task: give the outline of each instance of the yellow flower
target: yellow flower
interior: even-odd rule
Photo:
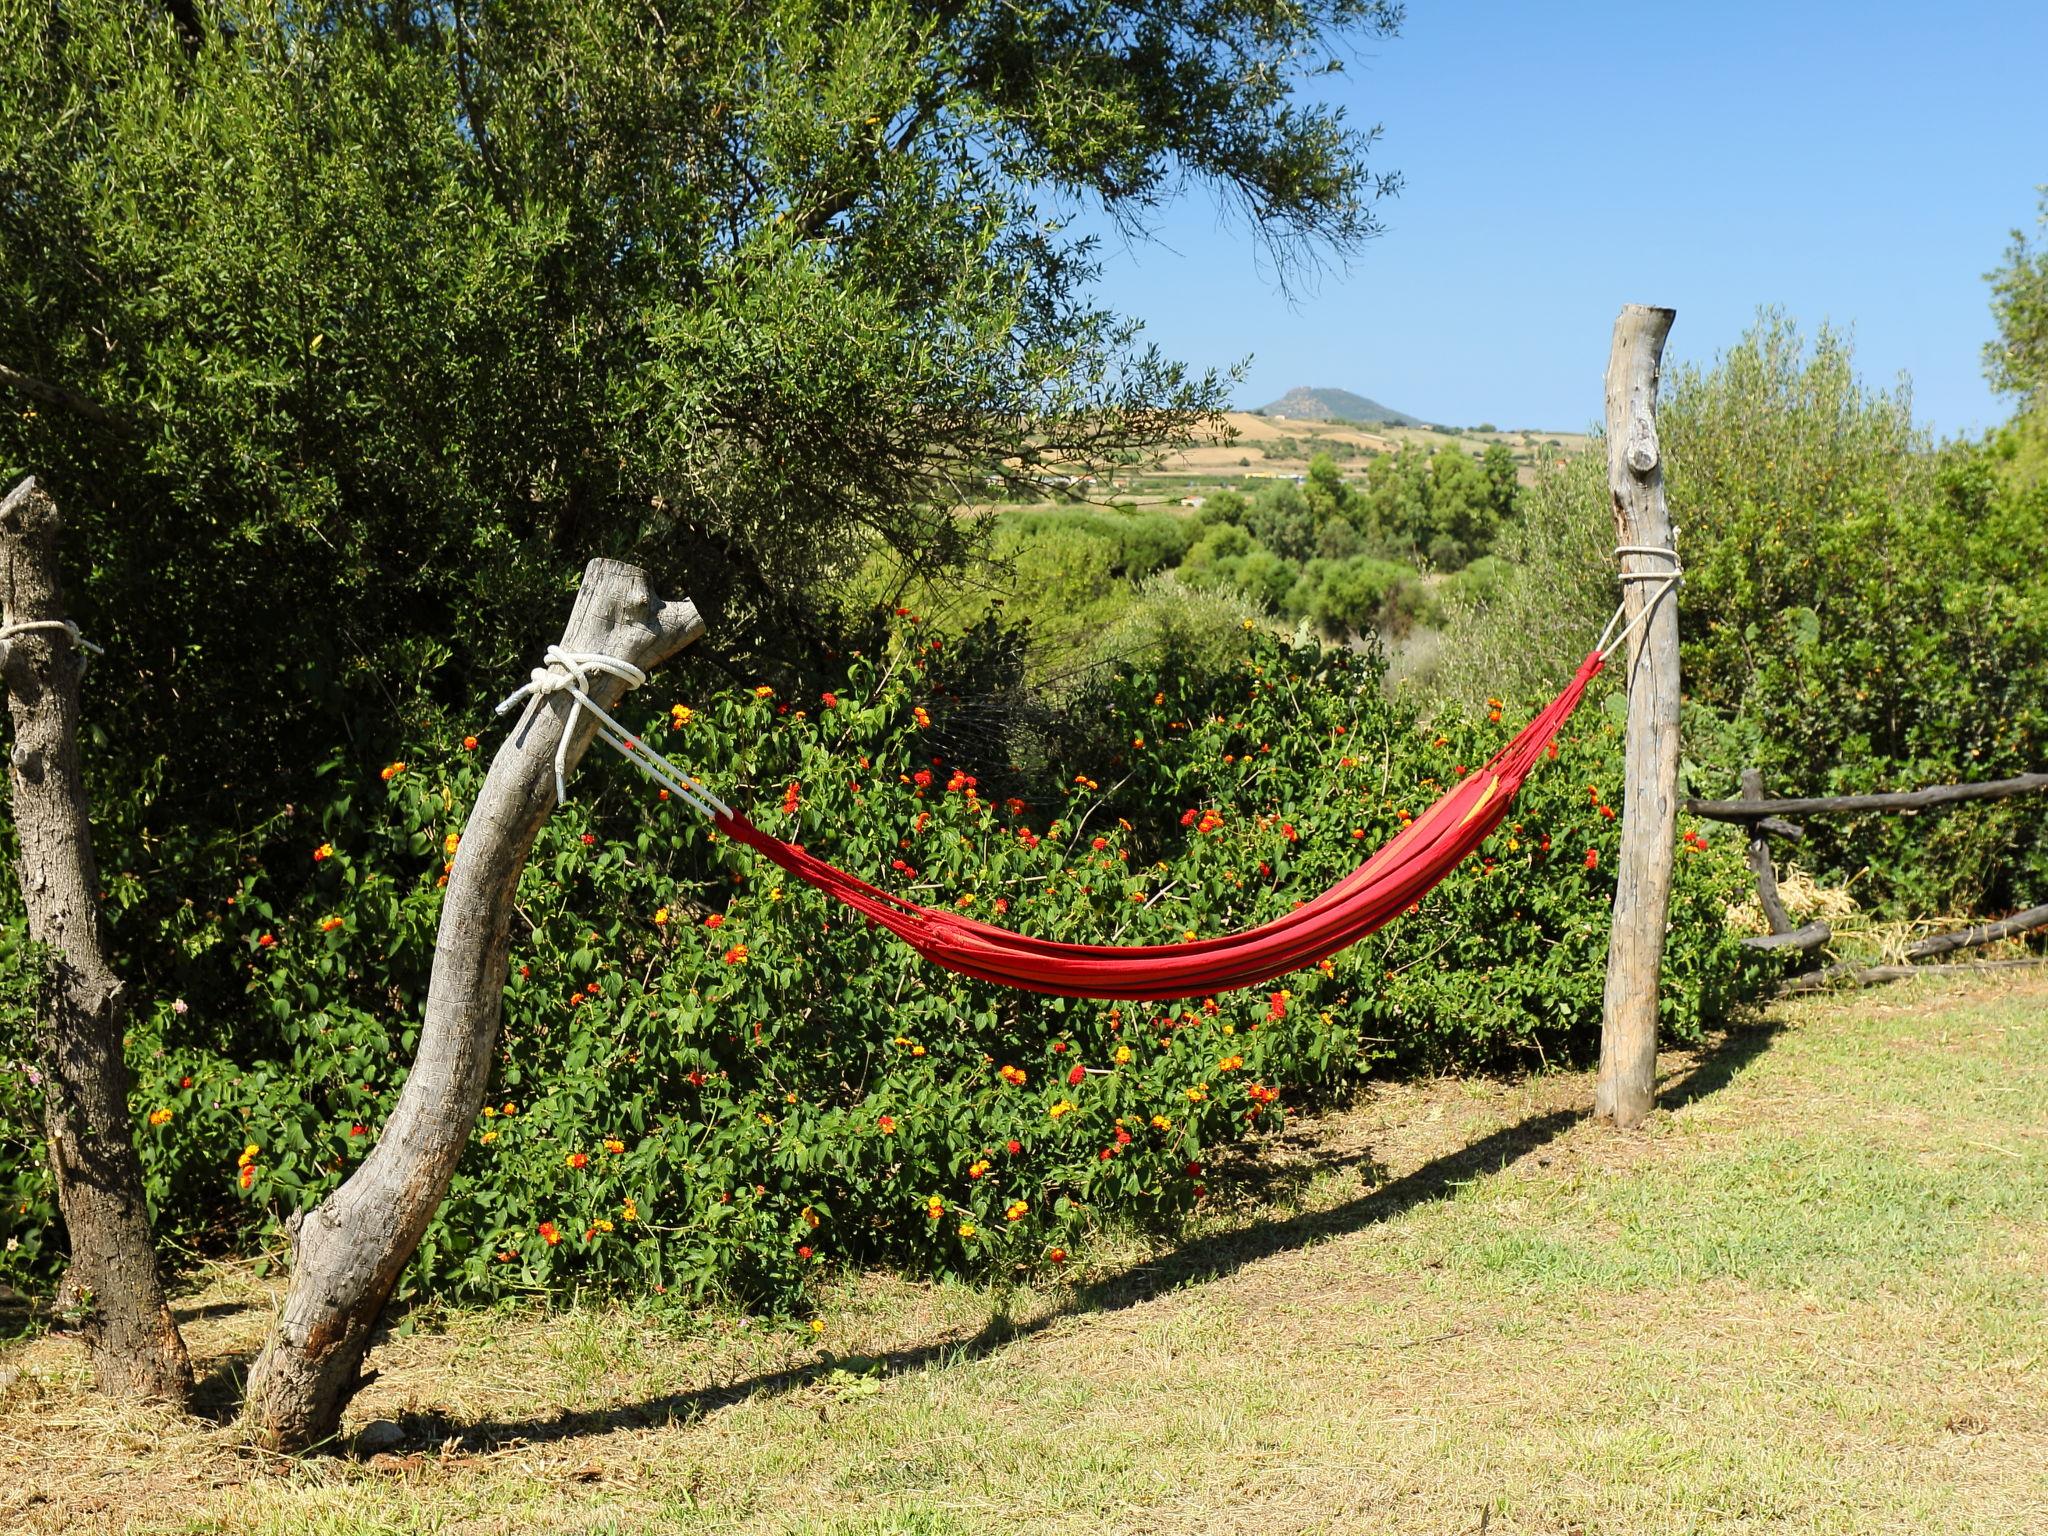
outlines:
[[[945,1207],[942,1199],[937,1196],[931,1196],[926,1203],[926,1212],[928,1219],[936,1221],[944,1215]]]
[[[977,1234],[977,1228],[971,1223],[962,1223],[958,1229],[958,1235],[964,1239],[973,1239]]]
[[[1129,1063],[1132,1059],[1133,1054],[1129,1046],[1119,1046],[1114,1055],[1115,1062],[1120,1065]]]
[[[387,783],[397,776],[406,771],[407,766],[403,761],[391,763],[381,770],[380,777]]]
[[[153,1110],[148,1117],[148,1121],[151,1126],[160,1126],[169,1122],[174,1117],[174,1111],[166,1107]]]
[[[499,1133],[495,1130],[482,1132],[479,1139],[481,1144],[487,1145],[498,1139]]]
[[[444,853],[451,856],[456,852],[460,842],[460,833],[450,832],[444,839]]]
[[[822,1319],[814,1318],[809,1323],[811,1331],[815,1334],[822,1334],[825,1330],[826,1325]]]
[[[606,1152],[616,1155],[621,1154],[625,1151],[625,1145],[622,1140],[615,1138],[609,1138],[603,1141],[603,1147]]]
[[[678,728],[691,722],[694,718],[694,712],[691,707],[681,704],[672,705],[670,712],[672,723],[672,728]]]
[[[1073,1110],[1075,1106],[1068,1100],[1063,1099],[1051,1105],[1048,1112],[1050,1118],[1056,1119]]]
[[[1243,1058],[1238,1055],[1232,1055],[1224,1058],[1218,1063],[1217,1070],[1221,1072],[1231,1072],[1239,1070],[1243,1067]]]
[[[911,1055],[915,1058],[922,1058],[927,1054],[925,1048],[921,1045],[916,1045],[911,1048]]]
[[[755,697],[759,699],[767,699],[774,696],[774,689],[767,685],[758,685],[753,691]]]
[[[495,1106],[486,1104],[483,1108],[481,1113],[484,1118],[488,1118],[495,1117],[498,1112]]]
[[[1026,1202],[1019,1200],[1008,1205],[1005,1213],[1006,1219],[1013,1222],[1021,1219],[1028,1214],[1029,1207]]]
[[[1172,1123],[1169,1117],[1158,1114],[1151,1117],[1150,1124],[1154,1129],[1162,1132],[1170,1129]]]
[[[614,1230],[614,1226],[610,1219],[601,1217],[594,1220],[593,1226],[596,1230],[603,1233],[609,1233]]]
[[[1208,1096],[1207,1084],[1199,1084],[1186,1089],[1186,1098],[1191,1102],[1199,1103],[1205,1101]]]
[[[670,920],[670,910],[665,906],[656,909],[652,917],[652,921],[655,926],[666,926]]]
[[[623,1201],[621,1208],[621,1218],[628,1222],[636,1221],[639,1214],[636,1199],[629,1197]]]

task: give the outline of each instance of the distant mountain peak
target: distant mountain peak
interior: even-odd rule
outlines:
[[[1278,400],[1258,409],[1262,415],[1299,420],[1322,421],[1338,420],[1401,426],[1422,425],[1420,419],[1384,406],[1368,398],[1344,389],[1297,387],[1290,390]]]

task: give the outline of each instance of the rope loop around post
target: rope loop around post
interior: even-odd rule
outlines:
[[[573,702],[558,742],[554,762],[558,806],[566,803],[566,754],[580,714],[587,710],[595,721],[597,735],[647,776],[707,819],[732,815],[731,809],[702,783],[630,733],[588,695],[592,672],[619,678],[629,692],[646,681],[645,671],[619,658],[592,652],[568,652],[558,645],[548,646],[543,667],[533,668],[526,682],[495,707],[501,716],[525,698],[525,707],[513,731],[515,739],[523,735],[540,704],[552,694],[567,693]]]
[[[1595,649],[1603,659],[1621,647],[1636,628],[1644,622],[1667,595],[1683,584],[1684,570],[1675,547],[1630,544],[1615,546],[1613,553],[1618,558],[1630,555],[1664,558],[1670,562],[1669,570],[1621,571],[1616,578],[1624,587],[1631,582],[1653,581],[1663,583],[1642,605],[1636,617],[1617,633],[1613,632],[1626,614],[1626,597],[1620,602],[1604,628]],[[1677,541],[1678,528],[1672,530],[1673,546]]]
[[[91,655],[104,655],[103,647],[85,638],[75,621],[50,619],[23,621],[0,626],[0,642],[20,633],[62,630],[73,644]]]

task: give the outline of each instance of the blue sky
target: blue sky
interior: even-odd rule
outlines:
[[[1983,273],[2001,260],[2012,227],[2035,225],[2037,185],[2048,180],[2048,3],[1918,5],[1782,0],[1777,5],[1413,2],[1401,36],[1365,45],[1329,89],[1357,121],[1385,125],[1373,165],[1403,174],[1403,192],[1380,206],[1388,231],[1348,264],[1287,297],[1250,239],[1195,190],[1160,217],[1155,243],[1106,242],[1102,296],[1180,360],[1203,367],[1253,360],[1237,402],[1256,407],[1298,384],[1347,387],[1433,421],[1577,429],[1597,417],[1610,321],[1625,300],[1675,306],[1672,357],[1705,361],[1736,338],[1763,303],[1779,305],[1809,329],[1825,320],[1854,331],[1859,368],[1876,385],[1910,375],[1917,414],[1943,435],[1980,431],[2009,413],[1983,380],[1979,352],[1991,329]]]

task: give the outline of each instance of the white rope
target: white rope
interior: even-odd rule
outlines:
[[[104,655],[103,647],[83,637],[78,624],[69,620],[39,620],[18,622],[0,626],[0,640],[25,632],[61,630],[67,634],[73,644],[94,655]]]
[[[501,716],[524,698],[527,702],[513,734],[520,737],[542,702],[553,693],[566,693],[574,700],[559,741],[554,760],[558,804],[566,804],[566,754],[580,712],[588,710],[597,724],[597,735],[660,786],[666,788],[707,819],[732,814],[729,807],[698,780],[630,734],[588,695],[592,671],[621,679],[628,691],[646,682],[646,672],[618,658],[596,653],[564,651],[559,645],[548,646],[545,666],[533,669],[527,682],[496,706]]]
[[[1603,629],[1595,650],[1603,659],[1621,647],[1638,626],[1644,623],[1665,596],[1683,584],[1683,568],[1675,548],[1645,545],[1618,545],[1613,551],[1617,558],[1628,555],[1661,557],[1672,562],[1669,571],[1621,571],[1616,579],[1623,584],[1641,581],[1655,581],[1663,583],[1641,606],[1635,617],[1616,634],[1615,629],[1625,615],[1627,605],[1625,596]],[[1672,536],[1675,547],[1678,530],[1673,528]]]

